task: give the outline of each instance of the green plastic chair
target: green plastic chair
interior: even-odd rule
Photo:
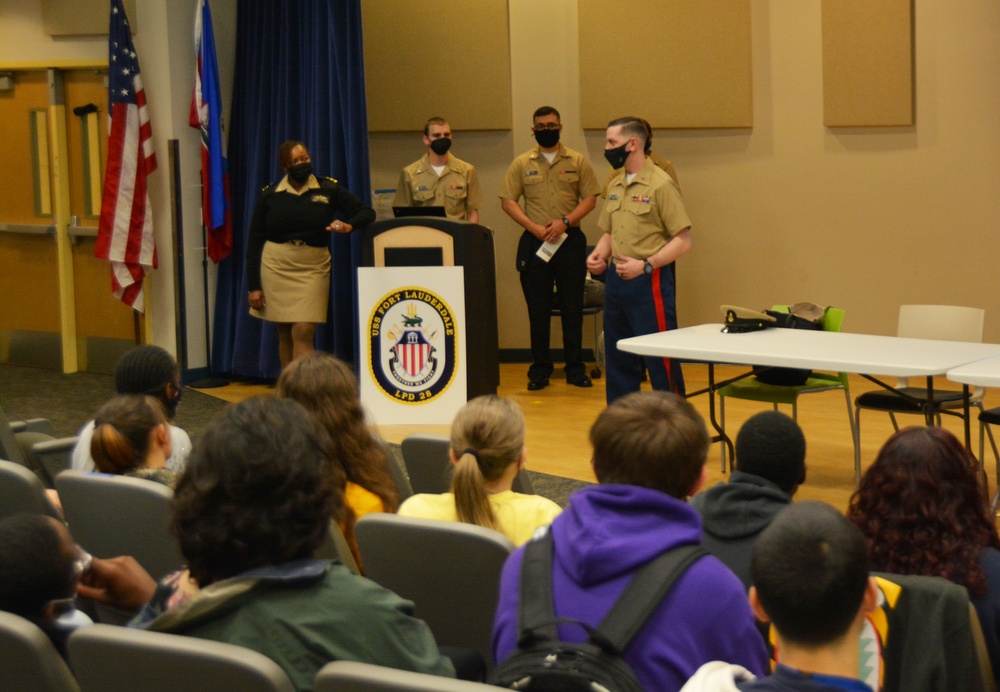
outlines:
[[[797,420],[797,400],[800,394],[816,393],[839,389],[844,391],[847,411],[855,452],[855,471],[856,481],[860,481],[859,438],[854,417],[847,373],[818,373],[814,372],[803,385],[776,385],[764,383],[751,376],[737,381],[720,388],[717,392],[720,398],[720,425],[725,431],[725,401],[726,397],[772,403],[775,411],[780,404],[792,405],[792,419]],[[822,331],[840,332],[845,314],[844,310],[832,307],[827,309],[821,321]],[[722,460],[721,469],[724,474],[727,470],[727,445],[722,445]],[[775,311],[788,312],[789,305],[774,305],[771,309]]]

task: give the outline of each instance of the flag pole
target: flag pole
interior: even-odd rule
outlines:
[[[193,388],[198,389],[216,388],[226,386],[230,384],[229,380],[214,376],[212,362],[210,319],[209,312],[208,266],[209,262],[207,230],[203,222],[201,225],[203,234],[204,246],[202,250],[204,317],[206,353],[209,376],[188,385]]]

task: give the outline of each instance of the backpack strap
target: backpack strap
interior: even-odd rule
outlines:
[[[605,650],[620,656],[633,638],[667,595],[679,577],[696,561],[709,553],[699,545],[687,545],[674,548],[660,555],[636,573],[599,625],[596,632],[591,632],[591,641]],[[551,576],[548,580],[551,595]]]
[[[526,543],[521,569],[519,586],[518,637],[518,646],[522,647],[538,641],[558,641],[557,623],[554,608],[552,585],[553,537],[550,530],[546,530],[543,536]]]

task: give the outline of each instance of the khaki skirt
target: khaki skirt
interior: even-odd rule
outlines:
[[[264,246],[261,263],[261,280],[266,306],[261,310],[249,309],[253,316],[273,322],[290,323],[302,322],[326,323],[330,288],[331,255],[327,247],[315,247],[295,242],[275,243],[268,241]]]

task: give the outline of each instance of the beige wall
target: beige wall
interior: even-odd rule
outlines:
[[[899,304],[936,302],[986,307],[986,340],[1000,342],[999,280],[994,242],[1000,217],[1000,4],[993,0],[915,1],[916,127],[871,129],[829,129],[822,126],[821,3],[796,0],[756,0],[752,3],[754,118],[753,130],[656,131],[653,147],[676,164],[694,227],[694,250],[679,263],[679,315],[682,326],[720,319],[719,304],[736,303],[757,307],[802,299],[845,308],[847,331],[892,334]],[[587,151],[600,176],[608,169],[602,157],[602,132],[583,133],[579,126],[575,0],[510,0],[514,133],[462,133],[459,122],[455,153],[478,166],[486,193],[496,194],[509,160],[532,144],[527,128],[533,107],[550,102],[562,111],[567,145]],[[526,314],[513,266],[517,229],[502,212],[495,196],[488,195],[481,221],[496,230],[501,348],[528,347]],[[372,137],[372,169],[375,188],[395,187],[397,169],[423,153],[417,135],[391,134]],[[653,89],[670,89],[643,72],[641,54],[631,69]],[[609,31],[628,31],[627,18],[609,22]],[[596,212],[583,225],[594,240]]]
[[[718,319],[722,302],[759,306],[802,299],[845,307],[849,331],[892,334],[899,303],[936,302],[981,306],[988,310],[986,339],[1000,343],[998,274],[993,243],[1000,214],[1000,8],[996,0],[915,1],[916,127],[831,130],[823,127],[820,3],[797,0],[756,0],[752,3],[754,118],[753,130],[656,131],[655,149],[674,160],[695,227],[695,249],[679,263],[679,313],[684,326]],[[588,152],[600,176],[605,170],[600,132],[584,133],[579,124],[576,0],[510,0],[513,132],[464,132],[457,121],[455,154],[478,165],[487,200],[481,220],[496,231],[501,348],[528,348],[527,317],[513,265],[518,230],[500,209],[496,194],[512,157],[531,146],[530,114],[537,105],[552,104],[563,112],[565,143]],[[162,157],[153,190],[158,238],[168,248],[171,223],[167,201],[166,140],[181,138],[186,180],[197,180],[197,133],[185,125],[193,58],[190,47],[194,0],[167,3],[139,0],[137,44],[150,97],[156,146]],[[0,0],[0,62],[96,59],[107,54],[103,37],[53,40],[42,35],[40,0]],[[417,134],[376,134],[371,139],[372,188],[394,188],[399,168],[423,154]],[[173,287],[168,260],[153,280],[154,342],[173,348]],[[212,0],[224,87],[230,90],[237,0]],[[187,247],[197,247],[197,187],[184,191]],[[201,364],[204,337],[196,308],[188,323],[193,367]],[[188,298],[200,296],[200,259],[192,252],[188,267]],[[670,89],[642,71],[641,53],[634,63],[637,76],[657,89]],[[609,31],[628,31],[625,17],[609,22]],[[595,241],[596,211],[582,225]]]

